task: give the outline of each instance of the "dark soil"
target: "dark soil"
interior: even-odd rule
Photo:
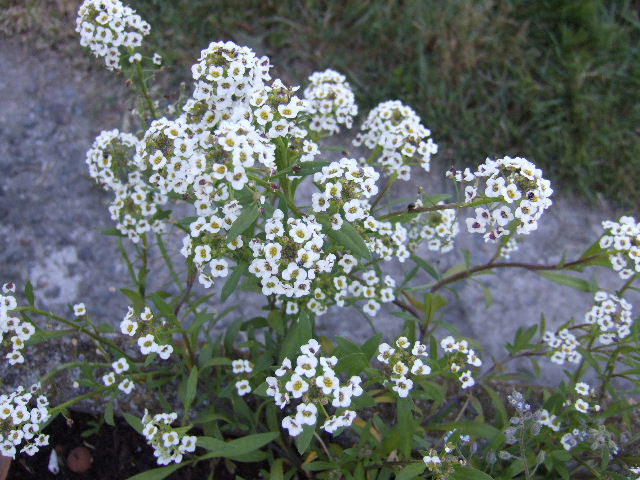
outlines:
[[[115,418],[115,427],[104,423],[100,417],[78,412],[71,412],[69,419],[59,415],[44,431],[50,435],[50,444],[32,457],[20,453],[10,467],[8,480],[124,480],[144,471],[158,467],[152,449],[141,435],[136,432],[123,419]],[[222,461],[201,462],[193,467],[185,467],[165,478],[172,479],[196,480],[211,478],[224,480],[237,478],[236,474],[247,479],[256,479],[259,465],[247,464],[236,464],[239,470],[231,474]],[[79,446],[87,447],[93,456],[91,467],[85,473],[76,473],[70,470],[67,464],[68,452]],[[56,476],[47,469],[51,452],[55,448],[58,453],[60,471]],[[200,454],[205,453],[199,449],[195,453]]]

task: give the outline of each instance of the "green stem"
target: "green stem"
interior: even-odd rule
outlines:
[[[159,233],[156,233],[156,240],[160,251],[162,256],[165,261],[170,272],[170,274],[176,285],[181,291],[183,288],[182,282],[177,273],[175,269],[172,261],[168,253],[162,237]]]
[[[398,178],[398,174],[394,172],[388,179],[384,187],[383,188],[373,201],[370,209],[372,213],[375,209],[375,208],[380,201],[384,196],[390,189],[397,179]]]
[[[23,306],[15,308],[15,311],[24,311],[36,314],[41,315],[64,324],[90,337],[101,344],[104,344],[117,351],[128,360],[132,361],[131,357],[123,350],[113,342],[104,338],[100,335],[89,330],[65,318],[37,308],[29,306]]]
[[[468,208],[493,202],[495,202],[495,199],[480,198],[471,202],[455,202],[444,204],[426,206],[415,208],[408,210],[397,211],[378,217],[377,220],[386,220],[397,216],[409,214],[413,215],[425,212],[430,212],[451,209],[455,209]]]
[[[105,386],[71,399],[49,410],[51,417],[74,405],[79,402],[92,397],[103,393],[114,388],[111,386],[107,387]]]
[[[148,90],[144,76],[143,70],[140,62],[136,62],[135,65],[136,76],[138,81],[137,82],[141,92],[145,100],[147,107],[149,113],[154,120],[158,118],[158,115]],[[133,53],[133,49],[130,49],[132,55]]]

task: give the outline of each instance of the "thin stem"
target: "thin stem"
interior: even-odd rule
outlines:
[[[150,95],[144,78],[144,74],[140,62],[135,62],[135,69],[139,87],[142,94],[145,100],[149,113],[154,120],[158,118],[158,115]],[[130,51],[133,53],[133,50]]]
[[[41,315],[64,324],[92,338],[102,344],[106,345],[115,350],[129,360],[132,360],[128,354],[113,342],[104,338],[98,334],[91,331],[65,318],[37,308],[29,306],[22,306],[15,309],[17,311],[25,311]]]
[[[101,387],[97,389],[87,393],[71,399],[49,410],[50,416],[52,417],[56,415],[71,406],[81,401],[103,393],[106,391],[110,390],[114,387],[110,386],[108,387]]]
[[[182,282],[177,273],[175,269],[172,261],[168,253],[162,237],[159,233],[156,233],[156,240],[161,254],[165,261],[170,272],[172,278],[176,284],[181,291],[183,288]]]
[[[606,257],[605,253],[586,257],[570,262],[551,265],[544,265],[514,262],[489,263],[471,268],[444,278],[432,286],[430,291],[434,292],[446,285],[469,277],[476,273],[497,268],[522,268],[533,271],[564,270],[590,262],[596,259]]]
[[[387,180],[386,184],[373,201],[369,210],[372,212],[376,209],[375,208],[380,201],[384,196],[390,189],[397,179],[398,176],[397,173],[393,173]]]
[[[176,320],[179,324],[178,317],[180,310],[187,300],[195,281],[197,271],[194,265],[190,263],[188,267],[187,287],[186,288],[183,295],[175,308],[174,313]],[[183,330],[181,333],[188,353],[190,363],[189,370],[191,370],[192,366],[196,364],[196,358],[188,335]],[[178,324],[177,326],[181,328]]]
[[[333,461],[332,457],[325,443],[318,434],[317,432],[314,432],[314,435],[320,444],[326,455],[329,460],[329,461]]]
[[[419,213],[437,211],[448,209],[456,209],[467,208],[485,204],[491,201],[495,201],[492,199],[488,199],[483,198],[470,202],[460,201],[462,202],[455,202],[444,204],[432,205],[415,208],[407,210],[392,212],[377,218],[377,220],[386,220],[393,217],[403,215],[410,214],[414,215]]]

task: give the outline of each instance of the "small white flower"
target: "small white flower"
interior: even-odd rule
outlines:
[[[78,317],[82,316],[86,314],[86,308],[84,303],[78,303],[73,306],[74,316]]]

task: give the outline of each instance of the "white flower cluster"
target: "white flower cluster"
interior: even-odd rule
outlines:
[[[410,376],[423,376],[431,373],[431,367],[425,364],[422,358],[428,357],[427,346],[417,341],[412,346],[406,337],[402,336],[396,340],[395,344],[397,348],[392,347],[386,343],[379,344],[377,359],[386,366],[385,369],[393,386],[392,390],[396,392],[398,396],[403,398],[408,396],[413,387],[414,383]]]
[[[325,314],[330,306],[335,305],[342,307],[348,302],[354,303],[360,300],[364,300],[362,307],[364,313],[371,316],[375,316],[383,303],[392,302],[395,298],[394,289],[397,282],[387,274],[381,282],[375,270],[370,270],[363,272],[362,282],[358,280],[351,280],[347,275],[357,263],[356,257],[346,254],[337,262],[339,267],[330,273],[318,275],[314,283],[315,287],[311,293],[311,297],[306,303],[306,307],[317,316]],[[290,300],[286,305],[286,313],[296,315],[299,311],[299,304]]]
[[[581,382],[577,382],[574,388],[579,397],[573,405],[576,411],[585,414],[589,413],[590,410],[594,412],[599,412],[601,408],[599,404],[595,404],[591,405],[587,400],[590,400],[591,397],[595,397],[595,393],[591,387],[587,383]]]
[[[159,233],[165,231],[165,224],[160,220],[154,218],[160,206],[165,204],[168,200],[167,196],[158,192],[145,183],[140,172],[130,172],[127,183],[119,185],[115,190],[115,198],[109,207],[110,216],[116,223],[116,227],[122,234],[127,236],[132,242],[137,243],[141,235],[150,231]]]
[[[325,235],[321,232],[322,227],[312,214],[301,219],[289,218],[285,229],[283,212],[277,208],[271,218],[267,220],[264,227],[266,240],[253,239],[249,244],[254,258],[248,270],[261,281],[263,295],[269,295],[273,294],[296,298],[309,295],[312,283],[318,273],[331,271],[335,260],[335,254],[330,254],[322,257]]]
[[[421,120],[414,110],[396,100],[381,103],[371,111],[361,127],[361,131],[353,141],[354,146],[363,145],[370,149],[377,149],[381,152],[373,161],[382,167],[386,173],[391,174],[396,173],[401,180],[410,180],[410,165],[419,164],[425,171],[429,171],[431,155],[437,153],[438,147],[430,137],[431,131],[422,125]]]
[[[501,247],[499,257],[506,259],[510,259],[512,253],[516,252],[519,248],[519,244],[516,238],[509,238]]]
[[[102,131],[96,138],[86,155],[86,163],[88,167],[89,173],[96,181],[106,189],[116,191],[122,187],[125,182],[120,177],[124,169],[128,170],[135,166],[126,160],[133,157],[132,153],[136,151],[139,141],[134,135],[114,129],[109,131]]]
[[[25,343],[35,332],[35,327],[29,322],[23,322],[17,317],[11,316],[11,312],[18,306],[15,297],[11,294],[15,293],[15,284],[11,283],[5,283],[2,288],[2,295],[0,295],[0,346],[6,344],[11,349],[5,356],[11,366],[20,363],[24,363],[24,357],[20,351],[24,349]]]
[[[457,214],[455,209],[445,209],[432,212],[422,213],[413,217],[409,223],[408,232],[409,242],[407,246],[410,252],[416,251],[421,243],[426,241],[429,250],[441,253],[446,253],[452,250],[454,246],[454,240],[459,232],[459,225],[456,220]],[[417,199],[414,203],[414,208],[419,208],[423,206],[422,199]],[[444,204],[444,202],[439,202],[438,205]]]
[[[143,39],[150,31],[150,25],[146,22],[131,8],[118,0],[85,0],[79,8],[76,23],[76,30],[80,35],[80,42],[82,46],[88,47],[96,57],[104,59],[106,65],[109,70],[120,70],[120,64],[121,48],[131,49],[140,47]]]
[[[223,257],[232,253],[243,246],[244,242],[241,237],[237,237],[231,241],[227,240],[227,232],[241,213],[242,207],[237,201],[229,201],[219,212],[216,208],[207,216],[198,217],[195,221],[190,224],[190,233],[183,238],[183,246],[180,253],[187,258],[192,257],[193,262],[200,273],[198,278],[200,283],[208,289],[214,284],[215,278],[223,278],[229,275],[229,264]],[[209,272],[204,271],[208,266]]]
[[[450,359],[450,368],[451,372],[457,375],[463,389],[472,387],[475,383],[471,370],[467,370],[460,374],[462,369],[465,365],[476,367],[480,367],[482,362],[473,349],[469,348],[468,342],[465,340],[456,341],[451,335],[441,340],[440,346]]]
[[[244,377],[234,383],[237,390],[238,396],[243,396],[251,392],[251,387],[246,374],[249,374],[253,372],[253,366],[249,360],[240,359],[232,360],[232,370],[233,374]]]
[[[308,102],[294,95],[300,87],[286,87],[280,79],[275,79],[270,86],[264,86],[254,89],[249,102],[254,123],[257,129],[270,139],[276,139],[280,137],[290,136],[298,142],[307,136],[307,131],[297,126],[303,114],[308,112]],[[318,154],[316,143],[306,139],[300,152],[305,154],[299,160],[308,161]],[[248,116],[249,112],[245,112],[243,116]]]
[[[122,334],[132,337],[138,336],[137,341],[138,346],[142,355],[148,355],[152,353],[157,353],[160,358],[164,360],[168,359],[173,351],[173,347],[169,344],[159,344],[153,332],[154,328],[153,322],[154,316],[149,307],[145,307],[142,313],[138,313],[129,305],[127,313],[121,323],[120,327]]]
[[[560,430],[561,423],[560,422],[556,415],[552,415],[545,409],[539,409],[537,417],[537,421],[540,425],[545,426],[551,429],[552,431],[557,432]]]
[[[184,110],[187,114],[188,122],[202,125],[205,129],[213,127],[223,120],[237,119],[243,115],[248,108],[248,102],[254,90],[262,87],[271,78],[269,74],[270,65],[267,57],[258,58],[250,48],[236,45],[232,42],[212,42],[206,49],[202,50],[197,62],[191,68],[193,78],[195,82],[195,87],[193,95],[184,105]]]
[[[301,434],[305,425],[315,426],[317,422],[318,404],[323,406],[330,404],[336,409],[345,409],[351,406],[352,397],[359,397],[363,392],[361,385],[362,379],[358,376],[353,376],[343,385],[334,370],[338,362],[337,357],[318,357],[320,346],[316,339],[312,339],[300,347],[301,354],[295,359],[295,367],[289,359],[285,358],[281,366],[275,372],[276,377],[268,377],[266,381],[268,386],[267,395],[274,398],[275,403],[281,409],[297,400],[296,413],[283,418],[282,427],[288,430],[289,434],[294,437]],[[351,410],[342,410],[341,414],[335,414],[328,417],[321,427],[327,432],[333,434],[338,428],[350,426],[357,415]]]
[[[112,370],[101,378],[105,386],[110,386],[115,384],[119,379],[118,388],[119,390],[126,394],[130,394],[135,385],[133,381],[124,374],[129,370],[129,365],[126,359],[123,357],[112,363]]]
[[[485,241],[495,241],[503,236],[513,233],[510,229],[516,227],[516,234],[527,234],[537,229],[539,220],[543,212],[553,204],[550,197],[553,192],[550,186],[550,181],[542,178],[542,171],[531,162],[523,158],[506,157],[496,160],[487,159],[475,172],[451,170],[446,175],[458,181],[475,181],[474,185],[465,187],[465,201],[470,202],[478,198],[487,199],[490,203],[485,207],[476,207],[474,216],[466,220],[468,230],[472,233],[483,233]],[[485,179],[484,186],[480,185],[481,179]]]
[[[443,443],[442,452],[438,453],[436,449],[432,448],[423,456],[423,460],[428,470],[438,478],[447,478],[453,473],[455,466],[461,466],[466,465],[467,461],[463,455],[455,455],[454,452],[459,451],[462,446],[467,445],[471,443],[471,437],[468,435],[462,435],[455,429],[447,432],[443,438]]]
[[[145,413],[142,419],[143,430],[143,434],[147,441],[154,449],[154,455],[157,459],[158,465],[167,465],[174,461],[177,464],[181,463],[185,453],[195,452],[197,438],[193,436],[184,435],[184,429],[173,429],[171,425],[177,418],[177,413],[164,413],[151,416],[145,408]]]
[[[196,208],[200,203],[199,213],[206,214],[207,207],[214,201],[220,202],[229,199],[229,189],[242,190],[249,180],[246,169],[255,167],[256,162],[269,169],[275,168],[275,147],[247,120],[223,121],[214,132],[200,132],[187,123],[183,116],[175,120],[163,118],[154,121],[146,132],[137,152],[138,160],[153,172],[148,180],[164,194],[171,192],[183,195],[191,192],[195,198]]]
[[[369,204],[365,199],[370,198],[378,193],[376,182],[379,178],[379,174],[371,167],[367,166],[361,168],[355,159],[343,158],[322,168],[320,172],[314,173],[314,182],[321,191],[312,195],[312,210],[317,213],[325,212],[331,216],[332,229],[339,230],[342,226],[344,220],[350,223],[370,224],[370,228],[374,228],[377,221],[369,215]]]
[[[553,350],[550,360],[554,363],[562,365],[567,361],[574,364],[578,364],[582,360],[582,355],[577,350],[580,344],[575,335],[572,334],[566,327],[557,332],[557,334],[551,331],[546,331],[541,340],[548,345],[547,346]]]
[[[330,135],[339,133],[341,125],[345,125],[347,129],[352,127],[353,118],[358,112],[354,94],[345,76],[331,69],[320,72],[315,72],[309,78],[310,85],[304,90],[304,97],[309,103],[309,109],[312,115],[309,129],[316,132],[325,132]]]
[[[15,391],[7,395],[0,395],[0,455],[14,459],[18,448],[24,441],[25,444],[20,451],[31,456],[38,452],[39,447],[48,445],[50,436],[40,433],[40,425],[49,419],[49,402],[45,395],[38,396],[36,400],[36,406],[30,409],[28,404],[40,388],[40,384],[34,384],[28,392],[21,386]]]
[[[618,272],[620,278],[627,279],[635,274],[640,273],[640,224],[636,222],[635,218],[627,216],[622,216],[618,222],[610,221],[604,221],[602,225],[606,232],[600,239],[600,246],[609,252],[609,256],[613,269]]]
[[[594,296],[594,304],[590,311],[586,313],[585,318],[586,323],[597,326],[597,329],[600,331],[599,340],[601,344],[608,345],[618,341],[626,337],[630,334],[633,321],[631,314],[632,307],[630,303],[625,300],[614,295],[603,291],[599,291]]]

